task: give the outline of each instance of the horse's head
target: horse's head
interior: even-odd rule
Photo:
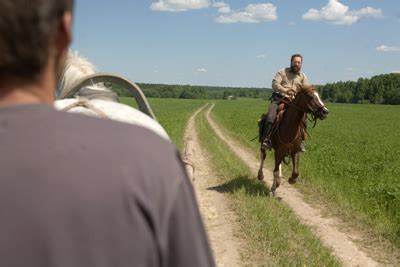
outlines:
[[[301,87],[299,88],[295,98],[294,102],[297,102],[297,106],[301,109],[306,113],[310,113],[314,115],[313,116],[322,120],[328,117],[329,111],[325,106],[325,105],[322,101],[316,89],[312,84],[311,86]]]
[[[64,69],[59,79],[57,88],[56,93],[56,99],[63,98],[67,95],[73,94],[72,92],[77,83],[88,77],[96,73],[94,66],[86,59],[81,56],[76,52],[69,51],[64,67]],[[104,83],[100,84],[93,83],[86,86],[78,89],[80,90],[76,92],[75,91],[74,96],[81,96],[90,99],[102,99],[116,102],[120,102],[118,96],[111,90],[104,85]]]
[[[62,95],[66,95],[72,88],[76,81],[95,73],[95,68],[92,63],[91,63],[86,59],[81,56],[76,52],[72,52],[71,49],[68,53],[66,61],[64,67],[64,69],[58,82],[56,93],[57,98]]]

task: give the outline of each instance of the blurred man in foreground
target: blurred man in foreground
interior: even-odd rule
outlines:
[[[0,0],[0,213],[0,266],[64,266],[68,267],[113,266],[214,266],[213,260],[191,186],[175,148],[168,142],[146,129],[116,122],[56,111],[52,108],[56,80],[63,66],[72,34],[72,0]]]

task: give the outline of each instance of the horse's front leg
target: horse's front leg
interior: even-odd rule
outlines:
[[[274,180],[271,188],[271,192],[274,196],[277,188],[280,186],[282,175],[281,163],[283,159],[283,154],[278,152],[280,151],[276,151],[275,154],[275,167],[273,171]]]
[[[261,148],[260,151],[260,160],[261,158],[260,167],[258,173],[258,177],[257,175],[258,180],[262,181],[264,179],[263,168],[264,163],[266,156],[266,150]]]
[[[299,175],[298,169],[299,163],[299,157],[300,153],[298,152],[295,153],[291,155],[293,164],[292,176],[288,179],[289,184],[295,184]]]

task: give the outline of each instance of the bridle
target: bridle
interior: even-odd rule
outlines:
[[[316,114],[320,110],[324,108],[325,106],[320,107],[316,108],[312,107],[309,102],[305,101],[304,96],[304,94],[306,94],[310,92],[311,91],[316,91],[315,87],[310,87],[310,89],[302,89],[305,90],[298,93],[296,93],[296,96],[301,93],[302,95],[303,93],[302,98],[301,100],[303,104],[303,108],[299,107],[300,106],[293,102],[295,102],[295,100],[291,101],[288,105],[288,107],[290,106],[306,114],[307,118],[310,122],[314,122],[313,129],[316,125],[317,121],[318,118]],[[311,118],[307,115],[310,114],[311,116]]]
[[[314,122],[312,129],[316,126],[317,120],[318,119],[316,113],[317,113],[319,109],[324,108],[324,106],[319,108],[313,108],[310,104],[305,101],[304,96],[300,96],[303,98],[296,101],[300,101],[303,103],[302,107],[299,106],[297,102],[295,102],[296,100],[287,101],[286,99],[281,101],[287,105],[286,111],[289,107],[292,107],[297,110],[303,113],[307,114],[307,118],[310,122]],[[276,129],[278,138],[280,143],[284,145],[288,145],[292,143],[298,136],[300,133],[299,131],[294,138],[290,141],[288,142],[284,142],[281,137],[280,134],[279,129],[279,125]],[[314,86],[309,89],[302,89],[305,91],[301,91],[295,95],[302,94],[306,94],[310,92],[311,91],[315,91],[315,90]],[[308,116],[308,114],[311,114],[311,120]]]

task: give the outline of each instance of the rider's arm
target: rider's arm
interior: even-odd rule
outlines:
[[[288,93],[289,89],[282,86],[282,82],[284,77],[282,76],[284,76],[280,70],[275,76],[272,82],[272,87],[273,91],[278,93],[283,96],[288,96]]]

